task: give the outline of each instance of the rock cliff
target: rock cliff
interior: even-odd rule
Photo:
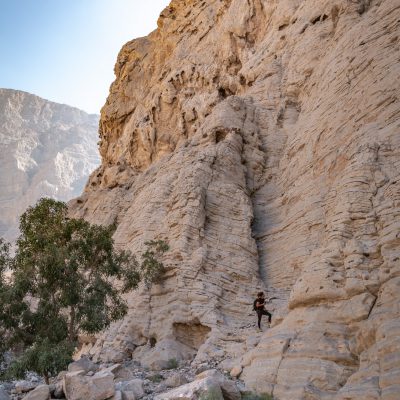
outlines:
[[[34,204],[41,197],[51,197],[61,200],[69,200],[81,193],[89,175],[100,163],[100,159],[97,148],[98,134],[97,135],[98,116],[88,114],[75,108],[51,102],[25,92],[8,89],[0,89],[0,236],[14,241],[18,232],[19,215],[30,205]]]
[[[117,222],[115,237],[118,246],[138,252],[147,239],[166,239],[172,248],[165,260],[167,271],[163,283],[127,296],[131,311],[127,317],[84,348],[100,360],[117,360],[131,356],[152,368],[161,368],[170,359],[219,360],[224,368],[232,367],[250,389],[273,394],[275,399],[398,399],[400,388],[400,233],[400,146],[399,55],[400,8],[397,0],[205,0],[173,0],[160,16],[157,29],[148,36],[128,42],[120,52],[115,68],[116,78],[102,112],[100,126],[102,165],[90,178],[83,195],[70,203],[73,215],[106,224]],[[259,289],[265,290],[273,316],[272,327],[259,336],[254,334],[252,300]]]

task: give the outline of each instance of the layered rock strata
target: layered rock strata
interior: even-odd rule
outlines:
[[[90,178],[83,195],[71,203],[72,214],[96,222],[118,224],[115,238],[118,246],[139,252],[147,239],[166,239],[170,245],[164,282],[128,295],[130,314],[85,349],[101,360],[114,360],[132,356],[153,368],[161,368],[169,359],[216,358],[236,368],[249,389],[272,393],[276,399],[397,399],[400,392],[399,308],[400,290],[400,161],[399,42],[400,8],[396,0],[273,1],[259,0],[174,0],[161,14],[156,32],[128,43],[121,50],[115,68],[116,79],[102,113],[100,126],[102,165]],[[248,326],[253,323],[252,300],[258,289],[265,289],[273,315],[273,327],[255,341],[248,339]]]
[[[100,164],[100,158],[97,147],[98,135],[98,116],[88,114],[75,108],[51,102],[25,92],[8,89],[0,89],[0,236],[12,241],[18,234],[19,217],[29,205],[34,204],[40,197],[50,197],[62,200],[69,200],[81,193],[90,173]]]

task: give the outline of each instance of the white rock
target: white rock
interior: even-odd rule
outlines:
[[[181,386],[187,383],[188,382],[184,374],[182,373],[177,372],[168,377],[165,381],[165,385],[172,388],[174,387]]]
[[[227,378],[216,370],[208,370],[196,376],[196,380],[187,384],[178,387],[168,392],[160,394],[155,397],[156,400],[193,399],[198,399],[199,397],[208,393],[213,399],[240,400],[241,396],[240,392],[236,387],[235,383]]]
[[[10,397],[6,390],[0,387],[0,400],[10,400]]]
[[[236,386],[235,382],[234,382],[215,369],[205,371],[201,373],[196,376],[196,380],[211,379],[215,382],[217,382],[221,389],[224,396],[227,400],[240,400],[241,396],[240,392]]]
[[[46,400],[50,399],[50,395],[49,386],[47,385],[39,385],[33,390],[27,394],[24,398],[24,400]]]
[[[104,372],[109,372],[113,373],[114,376],[116,376],[117,372],[122,369],[122,365],[120,364],[114,364],[108,367],[102,368],[101,367],[101,371]]]
[[[139,379],[131,379],[133,380],[126,381],[122,381],[115,384],[115,386],[116,390],[120,390],[123,394],[123,397],[125,392],[131,392],[137,398],[135,399],[139,399],[144,396],[145,393],[143,387],[143,380]]]
[[[86,373],[91,372],[95,372],[98,370],[98,366],[89,359],[85,357],[82,357],[82,358],[69,364],[68,367],[68,372],[74,372],[82,370]]]
[[[37,385],[37,384],[30,381],[26,381],[25,380],[21,381],[17,381],[15,384],[15,392],[18,393],[25,393],[30,391],[34,389]]]
[[[182,360],[193,358],[195,353],[193,349],[177,341],[168,339],[164,339],[156,344],[155,349],[147,349],[141,359],[141,364],[149,369],[154,370],[170,369],[173,367],[177,367]],[[133,355],[137,355],[136,351]]]
[[[91,377],[84,375],[84,371],[70,372],[64,377],[63,388],[67,400],[80,400],[84,399],[91,400],[104,400],[113,396],[115,392],[113,380],[114,377],[112,373],[108,372],[99,372]]]
[[[136,400],[139,398],[135,396],[134,392],[130,391],[122,391],[122,400]]]
[[[241,374],[242,370],[242,366],[241,365],[237,365],[235,366],[231,369],[230,374],[232,377],[236,378]]]
[[[52,396],[57,399],[64,398],[63,385],[63,380],[60,380],[59,382],[58,380],[54,386],[54,391],[51,392]]]
[[[115,391],[115,393],[113,397],[112,396],[111,400],[123,400],[121,391]]]
[[[154,397],[155,400],[196,400],[208,394],[213,396],[212,398],[216,400],[224,400],[224,398],[220,387],[217,381],[210,377],[208,377],[203,379],[192,382],[174,389],[168,392],[160,394]]]

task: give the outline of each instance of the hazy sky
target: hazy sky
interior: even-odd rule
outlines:
[[[118,52],[124,43],[134,38],[146,35],[156,28],[156,21],[161,11],[169,4],[169,0],[0,0],[0,87],[23,90],[50,100],[71,105],[92,113],[99,113],[101,107],[105,102],[110,84],[114,79],[113,69]]]

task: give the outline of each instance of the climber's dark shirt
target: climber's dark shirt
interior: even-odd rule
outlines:
[[[265,299],[263,299],[257,298],[256,303],[256,308],[259,309],[263,309],[265,304]]]

